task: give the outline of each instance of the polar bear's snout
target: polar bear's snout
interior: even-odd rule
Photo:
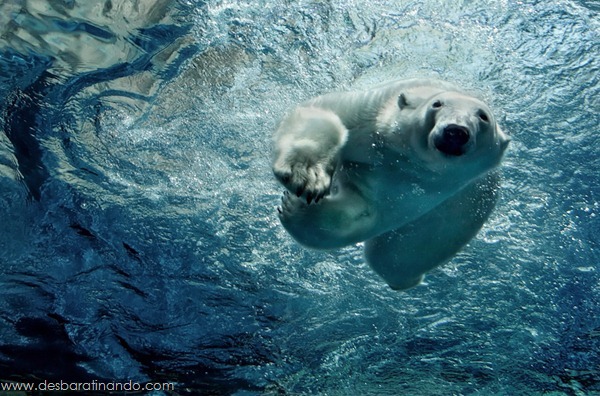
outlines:
[[[463,155],[466,151],[470,139],[470,135],[469,131],[466,127],[455,124],[449,124],[442,129],[440,133],[436,134],[433,142],[436,148],[443,153],[448,155],[457,156]]]

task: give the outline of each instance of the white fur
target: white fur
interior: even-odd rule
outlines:
[[[424,273],[446,261],[474,236],[483,224],[495,204],[497,181],[490,173],[499,163],[510,139],[498,128],[489,108],[481,101],[460,91],[448,83],[429,80],[408,80],[389,83],[369,91],[327,94],[302,104],[282,121],[276,133],[273,168],[275,175],[289,192],[284,194],[280,217],[283,225],[298,242],[312,248],[329,249],[365,241],[365,256],[369,264],[393,289],[406,289],[419,283]],[[435,145],[449,125],[458,126],[468,132],[468,142],[461,147],[462,155],[450,155]]]

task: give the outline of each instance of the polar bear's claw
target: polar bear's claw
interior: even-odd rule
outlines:
[[[274,172],[277,178],[291,193],[295,194],[298,198],[302,198],[307,204],[316,203],[328,193],[331,181],[331,172],[327,171],[328,166],[318,163],[309,165],[305,164],[294,165],[287,167],[275,167]]]
[[[288,191],[284,191],[284,192],[281,198],[281,206],[277,207],[278,215],[281,221],[285,222],[287,218],[288,219],[293,216],[296,212],[302,208],[306,208],[307,206],[304,202],[304,200],[293,195]]]

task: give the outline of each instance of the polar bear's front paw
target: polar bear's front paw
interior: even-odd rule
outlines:
[[[294,216],[298,216],[300,213],[302,211],[308,207],[306,203],[301,199],[294,196],[288,191],[284,191],[283,195],[281,198],[281,206],[277,207],[278,215],[281,221],[285,224],[289,222]]]
[[[286,188],[297,196],[305,199],[307,204],[309,204],[314,201],[316,203],[328,193],[331,185],[331,176],[326,166],[318,163],[308,165],[304,163],[300,163],[285,167],[274,167],[274,173],[277,178]]]
[[[295,208],[303,204],[300,200],[292,197],[288,191],[284,191],[281,200],[281,206],[277,208],[281,218],[282,217],[286,217],[293,213]]]

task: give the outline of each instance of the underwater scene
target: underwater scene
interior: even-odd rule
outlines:
[[[600,3],[594,0],[304,0],[298,1],[236,0],[0,0],[0,384],[14,384],[49,383],[167,383],[173,386],[135,389],[137,395],[600,395]],[[300,102],[330,92],[366,89],[408,77],[446,80],[477,94],[488,104],[511,141],[499,168],[499,199],[490,217],[474,239],[448,262],[428,273],[420,285],[405,291],[393,291],[364,261],[362,243],[334,250],[310,250],[297,243],[281,225],[277,210],[283,191],[272,172],[273,135],[280,121]]]

